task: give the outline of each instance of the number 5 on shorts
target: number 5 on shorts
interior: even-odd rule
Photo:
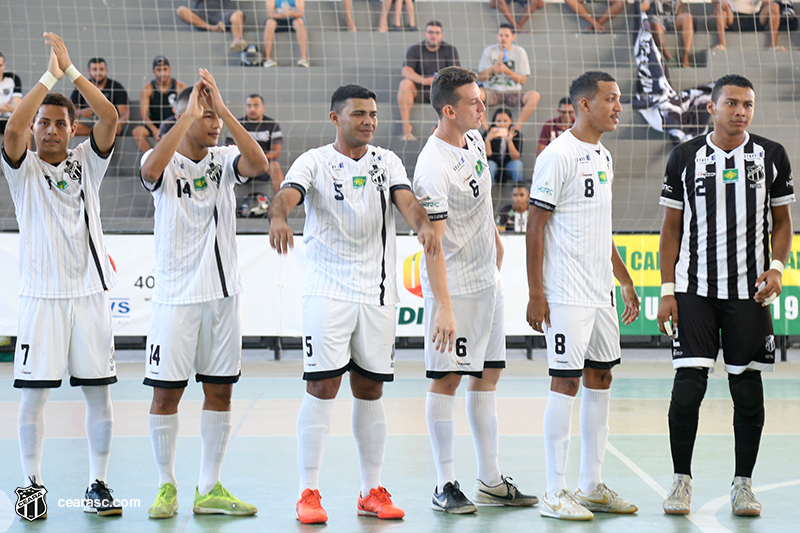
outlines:
[[[311,343],[312,337],[310,336],[306,336],[305,338],[306,354],[309,358],[313,356],[313,348]]]

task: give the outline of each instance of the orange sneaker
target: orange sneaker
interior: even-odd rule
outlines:
[[[373,516],[382,519],[403,519],[405,512],[394,504],[391,499],[391,495],[384,487],[380,486],[376,489],[371,489],[370,493],[366,498],[359,496],[357,510],[358,515],[365,516]]]
[[[328,517],[326,512],[320,503],[321,497],[318,489],[312,490],[307,488],[303,492],[301,497],[296,504],[296,516],[299,521],[306,524],[325,523]]]

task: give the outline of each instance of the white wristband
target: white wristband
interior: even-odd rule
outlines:
[[[770,269],[774,269],[778,271],[782,274],[784,270],[784,265],[781,261],[777,260],[772,260],[770,264]]]
[[[675,282],[668,282],[666,283],[662,283],[661,288],[661,297],[668,296],[674,296],[675,292]]]
[[[39,83],[43,84],[46,88],[50,92],[58,80],[51,72],[47,71],[40,77]]]
[[[80,77],[82,75],[78,69],[73,65],[71,65],[64,71],[66,76],[74,83],[76,79]]]

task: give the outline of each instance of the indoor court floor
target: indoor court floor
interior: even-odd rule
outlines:
[[[436,479],[424,415],[426,384],[421,350],[398,350],[396,380],[384,386],[389,435],[382,481],[406,513],[405,520],[391,522],[357,516],[355,506],[360,484],[355,444],[350,429],[350,396],[346,380],[338,397],[321,476],[322,503],[330,517],[326,526],[303,525],[295,520],[294,505],[298,497],[295,434],[295,418],[304,392],[300,352],[285,352],[282,361],[272,361],[272,351],[245,350],[242,380],[234,387],[233,426],[222,477],[223,484],[237,497],[260,507],[256,517],[193,516],[191,506],[199,469],[199,413],[202,402],[201,386],[191,382],[181,402],[177,470],[180,510],[173,520],[148,520],[147,509],[157,494],[157,475],[148,432],[147,415],[151,392],[142,383],[144,351],[117,352],[119,382],[112,387],[116,423],[109,478],[116,497],[133,501],[121,517],[98,518],[71,507],[59,507],[58,500],[81,499],[88,480],[87,444],[84,435],[82,392],[65,385],[51,393],[47,408],[43,476],[48,492],[48,519],[29,523],[14,514],[15,490],[22,482],[16,427],[19,391],[13,388],[12,364],[0,362],[0,531],[83,532],[355,532],[576,532],[711,532],[774,533],[800,532],[800,352],[790,351],[789,362],[776,365],[776,373],[765,374],[767,419],[753,487],[764,508],[761,518],[742,518],[731,515],[729,489],[733,473],[732,406],[722,365],[711,377],[702,410],[694,463],[693,513],[685,517],[664,515],[660,506],[672,479],[667,420],[672,373],[668,350],[623,350],[623,364],[614,370],[609,441],[603,471],[604,482],[640,508],[633,516],[596,515],[592,522],[572,523],[541,517],[537,508],[480,507],[478,515],[452,516],[431,511],[430,500]],[[534,361],[526,360],[524,350],[509,350],[508,367],[498,389],[501,470],[525,492],[541,495],[545,488],[542,417],[549,386],[543,349],[534,351]],[[456,471],[465,493],[471,495],[476,468],[461,389],[456,406]],[[568,483],[577,486],[580,450],[577,401],[573,414]]]

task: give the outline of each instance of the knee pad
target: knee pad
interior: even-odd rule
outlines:
[[[702,368],[679,368],[676,372],[672,392],[669,413],[669,419],[680,422],[689,419],[697,419],[700,406],[704,397],[707,388],[708,374],[708,369]]]
[[[734,404],[734,425],[750,425],[763,426],[765,417],[763,386],[761,373],[757,371],[746,371],[736,375],[730,374],[728,377],[731,396]]]

